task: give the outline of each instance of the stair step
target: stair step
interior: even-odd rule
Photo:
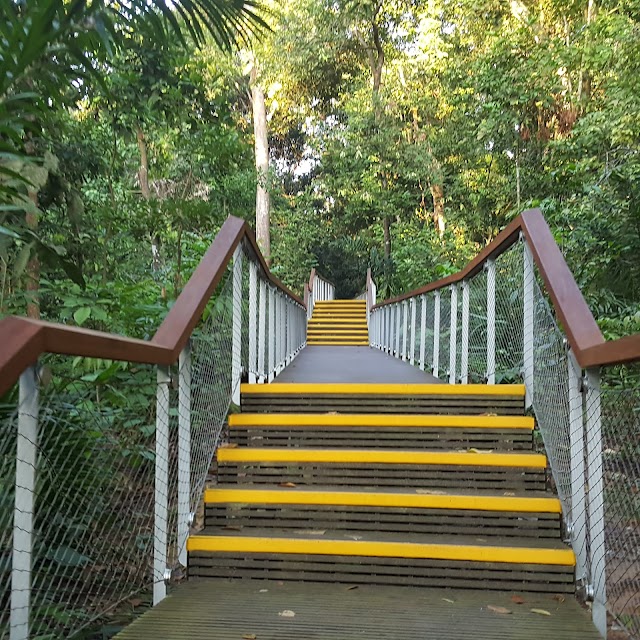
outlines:
[[[351,450],[339,449],[290,449],[262,448],[219,448],[217,457],[219,463],[230,462],[270,462],[330,464],[347,464],[410,465],[469,466],[515,468],[546,469],[547,461],[544,455],[532,453],[459,452],[455,451],[444,452],[422,451],[384,451],[355,449]]]
[[[457,537],[457,544],[452,544],[450,536],[403,535],[375,533],[360,535],[357,540],[343,532],[324,532],[320,535],[309,532],[292,535],[290,531],[284,537],[275,537],[271,531],[254,530],[251,535],[240,533],[233,535],[223,529],[205,529],[202,533],[189,537],[188,551],[199,551],[241,553],[295,554],[426,559],[459,561],[537,565],[575,566],[575,553],[559,541],[545,541],[534,546],[531,540],[521,541],[495,539],[489,540],[470,539],[464,536]]]
[[[421,396],[456,396],[461,397],[478,396],[482,397],[493,396],[499,396],[525,398],[525,385],[515,384],[486,385],[482,384],[450,385],[445,383],[439,384],[367,383],[278,383],[274,384],[241,384],[241,394],[266,395],[272,394],[281,395],[355,395],[400,396],[409,396],[413,398]]]
[[[297,488],[274,487],[267,489],[238,489],[234,485],[206,490],[204,499],[206,504],[219,503],[311,505],[410,508],[417,509],[444,509],[461,510],[559,514],[561,510],[560,502],[557,498],[539,495],[535,497],[530,495],[508,496],[491,494],[438,492],[408,492],[403,490],[382,492],[367,490],[355,491],[339,490],[329,487],[323,489],[309,490]]]
[[[307,345],[316,346],[332,346],[355,347],[353,346],[362,347],[369,347],[369,341],[359,340],[331,341],[323,339],[311,339],[307,341]]]
[[[347,414],[335,413],[313,414],[284,414],[241,413],[229,415],[229,427],[273,427],[286,426],[292,428],[303,428],[313,426],[331,428],[341,427],[421,428],[441,428],[458,429],[462,428],[485,429],[523,429],[531,431],[534,429],[534,418],[524,416],[443,415],[377,414]]]
[[[330,411],[338,411],[343,413],[396,414],[481,414],[522,415],[524,410],[524,385],[468,385],[428,384],[280,383],[276,382],[272,384],[242,384],[241,389],[241,399],[243,411],[255,412],[302,413],[322,413]]]

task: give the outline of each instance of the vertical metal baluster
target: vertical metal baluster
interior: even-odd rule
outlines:
[[[238,246],[234,252],[233,271],[233,305],[232,328],[232,402],[239,406],[240,402],[241,359],[242,335],[242,266],[243,256],[241,246]]]
[[[462,318],[461,329],[462,333],[461,340],[461,380],[462,384],[468,384],[468,370],[469,348],[469,311],[470,281],[464,280],[462,283]]]
[[[275,376],[276,358],[275,354],[276,350],[276,297],[275,290],[269,285],[268,327],[268,382],[271,382]]]
[[[258,368],[259,382],[264,383],[266,379],[265,363],[266,337],[266,302],[267,288],[266,281],[260,279],[259,290],[259,307],[258,330]]]
[[[28,640],[30,636],[31,601],[33,557],[34,515],[38,437],[39,403],[39,391],[37,366],[30,366],[20,375],[16,455],[12,561],[11,568],[10,640]]]
[[[248,340],[248,379],[249,383],[255,383],[257,379],[257,367],[256,365],[257,355],[257,266],[254,261],[249,261],[249,283]]]
[[[399,302],[394,305],[395,309],[396,320],[395,323],[395,329],[396,333],[395,338],[395,358],[401,358],[400,348],[401,326],[401,320],[402,322],[401,313],[401,306]]]
[[[409,361],[412,366],[415,364],[415,349],[416,327],[416,298],[412,298],[410,301],[411,311],[411,325],[410,342],[410,346]]]
[[[187,567],[187,551],[186,544],[192,520],[190,505],[191,489],[191,356],[190,346],[188,342],[181,352],[179,358],[178,383],[178,510],[177,539],[179,551],[178,559],[181,565]]]
[[[534,356],[533,352],[534,346],[534,263],[530,248],[525,239],[523,243],[524,263],[523,286],[524,315],[523,322],[523,362],[524,370],[523,374],[524,378],[526,397],[526,408],[532,406],[534,386]]]
[[[496,339],[495,326],[495,307],[496,269],[494,260],[488,260],[486,264],[487,276],[487,367],[486,378],[488,384],[495,384],[496,363],[495,352],[495,343]]]
[[[402,324],[403,329],[402,332],[402,356],[401,354],[402,361],[407,361],[408,345],[408,320],[409,312],[408,303],[406,300],[401,303],[402,315],[403,319]]]
[[[170,375],[169,368],[165,366],[157,366],[156,435],[155,466],[155,509],[154,542],[153,602],[155,606],[166,597],[167,561],[168,523],[169,463],[169,418],[170,406],[169,393]]]
[[[425,370],[425,362],[426,340],[426,324],[427,302],[426,294],[421,295],[421,319],[420,342],[419,368],[423,371]]]
[[[441,294],[440,290],[435,290],[434,310],[434,314],[433,359],[433,365],[432,374],[436,377],[438,377],[439,369],[439,359],[440,337],[440,326],[441,304]]]
[[[458,286],[454,284],[450,286],[451,296],[450,330],[449,377],[449,383],[454,385],[457,381],[456,376],[457,344],[457,332],[458,310],[457,298]]]

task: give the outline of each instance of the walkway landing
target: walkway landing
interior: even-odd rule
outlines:
[[[442,381],[416,367],[370,347],[316,346],[306,346],[293,361],[275,378],[274,383],[397,383],[441,383]]]
[[[305,583],[247,580],[209,579],[205,581],[191,581],[181,586],[169,597],[116,636],[119,640],[351,640],[537,640],[600,640],[589,616],[572,597],[525,593],[514,597],[513,593],[360,585]]]

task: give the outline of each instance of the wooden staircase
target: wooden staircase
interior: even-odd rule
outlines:
[[[366,301],[350,300],[334,300],[332,301],[320,301],[315,303],[312,316],[308,322],[307,339],[307,344],[319,346],[369,346]]]
[[[524,417],[524,387],[519,385],[277,384],[241,386],[242,413],[229,416],[229,443],[217,452],[219,485],[205,493],[205,529],[188,540],[190,576],[252,578],[357,584],[415,585],[526,591],[573,592],[575,555],[561,540],[561,510],[559,500],[546,489],[546,457],[533,452],[533,418]]]

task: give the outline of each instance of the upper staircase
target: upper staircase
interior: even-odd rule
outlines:
[[[358,300],[332,300],[315,302],[312,316],[308,322],[307,335],[307,344],[319,346],[368,346],[369,344],[366,302]]]

